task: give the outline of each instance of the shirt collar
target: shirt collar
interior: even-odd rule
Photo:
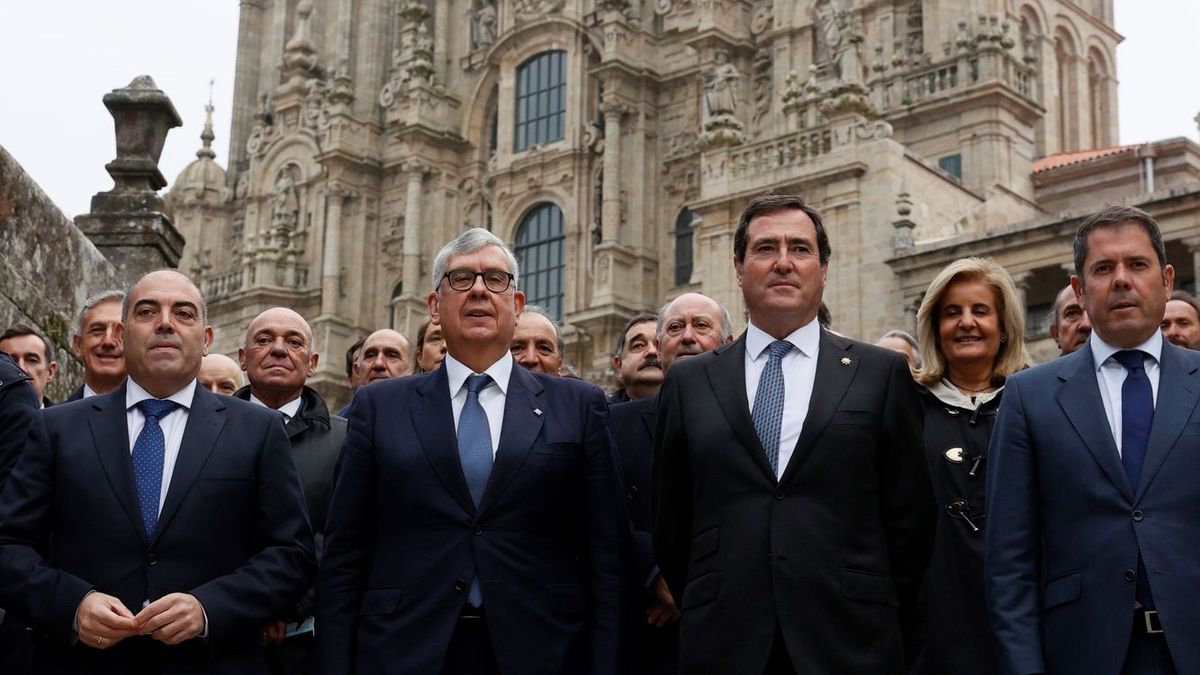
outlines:
[[[289,421],[297,416],[303,403],[302,397],[299,394],[296,398],[284,404],[275,410],[284,414]],[[251,393],[250,398],[250,402],[266,407],[270,407]]]
[[[820,325],[815,316],[810,322],[799,328],[784,338],[795,346],[805,356],[811,358],[815,356],[818,348],[820,337]],[[750,322],[747,327],[746,346],[747,352],[756,362],[776,339]]]
[[[85,382],[83,386],[82,394],[81,398],[87,398],[96,396],[98,394]]]
[[[1097,332],[1093,331],[1089,339],[1089,343],[1092,350],[1094,361],[1094,367],[1097,371],[1116,353],[1123,350],[1108,344],[1101,339]],[[1142,351],[1152,357],[1156,363],[1161,362],[1163,339],[1161,331],[1155,330],[1147,340],[1133,348]]]
[[[133,378],[127,378],[126,399],[126,406],[127,412],[143,400],[156,398],[139,385]],[[191,408],[198,380],[194,379],[183,388],[166,398],[175,402],[186,410]]]
[[[473,374],[471,369],[454,358],[451,354],[447,353],[444,361],[449,382],[450,392],[452,399],[462,389],[468,376]],[[511,353],[506,352],[501,358],[486,369],[484,373],[490,375],[494,383],[500,387],[502,393],[506,395],[514,361]]]

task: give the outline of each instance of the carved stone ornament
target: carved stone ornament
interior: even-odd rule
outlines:
[[[716,49],[715,63],[711,70],[704,74],[704,93],[705,115],[699,140],[700,144],[704,149],[739,144],[745,141],[742,122],[734,115],[739,95],[741,74],[730,61],[728,52],[723,49]]]
[[[470,17],[470,37],[473,50],[481,50],[491,46],[495,42],[497,33],[497,10],[495,0],[477,0],[472,8],[468,10]]]
[[[559,12],[564,4],[566,0],[513,0],[512,5],[515,15],[518,20],[525,21],[533,19],[544,18],[546,14]]]

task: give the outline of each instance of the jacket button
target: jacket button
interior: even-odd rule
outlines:
[[[1144,518],[1144,513],[1140,510],[1134,510],[1131,515],[1132,515],[1132,519],[1136,522],[1141,522]]]
[[[774,494],[774,498],[777,500],[783,500],[784,498],[784,492],[781,488],[780,490],[776,490]]]
[[[454,584],[454,589],[461,592],[461,591],[465,590],[467,585],[465,579],[459,577]]]
[[[476,527],[474,531],[475,536],[476,535],[482,535],[483,531],[482,527]]]
[[[1131,569],[1127,569],[1124,574],[1124,578],[1127,582],[1131,582],[1135,581],[1136,577],[1135,571]]]
[[[157,565],[158,561],[156,555],[150,554],[147,559],[147,563],[149,566],[153,566]]]

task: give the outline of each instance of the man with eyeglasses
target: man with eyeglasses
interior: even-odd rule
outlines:
[[[432,372],[385,381],[357,390],[327,521],[316,617],[317,672],[333,675],[356,673],[533,674],[618,673],[622,651],[618,631],[627,530],[603,392],[582,381],[529,372],[517,365],[509,350],[525,298],[518,285],[518,262],[503,242],[487,231],[475,227],[446,245],[435,258],[429,305],[431,318],[442,327],[447,350],[443,366]]]

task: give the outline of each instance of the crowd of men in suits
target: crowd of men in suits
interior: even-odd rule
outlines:
[[[189,277],[168,269],[145,274],[130,289],[91,296],[73,326],[72,347],[86,374],[69,400],[54,406],[44,394],[57,368],[46,336],[21,323],[0,334],[0,662],[3,673],[557,674],[716,673],[925,674],[957,672],[927,655],[928,645],[961,637],[929,632],[927,618],[956,609],[930,606],[935,534],[949,522],[935,498],[916,374],[944,345],[891,330],[872,346],[835,333],[821,302],[832,248],[819,214],[797,196],[769,195],[752,200],[740,218],[730,253],[749,317],[746,332],[735,338],[730,313],[711,297],[687,292],[622,327],[611,362],[621,386],[609,396],[574,373],[553,316],[524,302],[517,260],[506,244],[484,229],[469,229],[439,251],[433,263],[428,319],[413,341],[389,328],[364,336],[344,356],[354,401],[335,414],[308,383],[321,360],[309,322],[288,307],[269,308],[249,322],[236,360],[214,353],[204,296]],[[1075,272],[1046,320],[1063,357],[993,382],[999,410],[986,459],[987,511],[971,524],[986,589],[988,660],[1000,674],[1200,673],[1200,566],[1200,480],[1200,309],[1189,295],[1176,293],[1156,223],[1137,209],[1113,206],[1082,222],[1075,240]]]

